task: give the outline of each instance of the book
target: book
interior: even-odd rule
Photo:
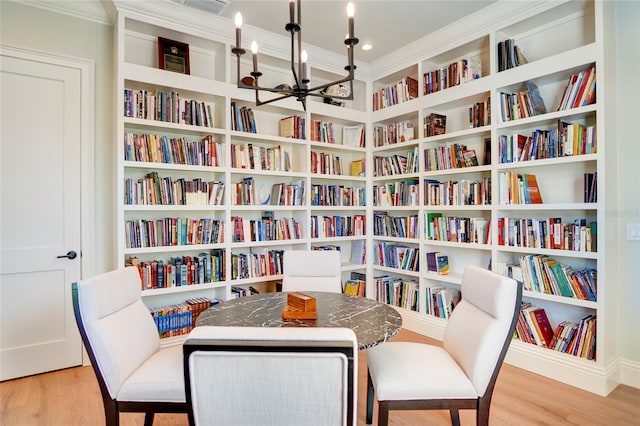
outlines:
[[[554,331],[551,325],[545,310],[541,308],[539,308],[531,312],[538,335],[540,337],[542,345],[546,347],[551,348],[551,341],[553,337]]]
[[[525,183],[526,181],[526,188],[527,190],[525,196],[525,200],[527,200],[527,204],[542,204],[543,202],[541,193],[537,181],[535,174],[526,174]]]
[[[545,106],[544,101],[539,91],[538,86],[533,82],[528,79],[525,83],[529,91],[531,104],[532,104],[534,115],[544,114],[548,112]]]
[[[444,134],[446,133],[446,115],[439,114],[435,113],[432,113],[424,117],[424,123],[425,137],[427,137]]]
[[[359,160],[355,160],[351,162],[350,172],[351,176],[364,176],[365,170],[365,162],[364,158]]]
[[[439,254],[436,256],[437,266],[437,271],[438,275],[448,275],[449,273],[449,264],[448,255]]]
[[[475,150],[463,150],[461,154],[464,162],[464,166],[467,167],[473,166],[477,166],[479,165]]]
[[[348,126],[344,125],[343,128],[343,133],[342,144],[346,146],[357,147],[364,147],[364,128],[362,125]]]
[[[438,271],[438,267],[437,258],[439,254],[440,256],[440,252],[435,251],[433,252],[428,252],[426,253],[427,265],[427,271],[432,272],[436,272]]]
[[[483,142],[483,165],[490,165],[491,163],[491,138],[485,138]]]

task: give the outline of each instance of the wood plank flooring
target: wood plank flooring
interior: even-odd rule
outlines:
[[[605,398],[528,372],[505,364],[500,373],[494,393],[490,418],[490,425],[613,425],[617,426],[640,425],[640,389],[621,385]],[[104,425],[103,407],[97,383],[91,367],[79,367],[0,383],[0,426],[87,426]],[[393,411],[390,415],[390,426],[431,426],[450,425],[448,411]],[[359,358],[358,409],[358,426],[365,426],[366,382],[366,356],[362,351]],[[187,426],[186,415],[166,415],[156,415],[154,426]],[[121,414],[121,426],[143,425],[143,414]],[[433,343],[435,342],[418,334],[403,330],[395,339]],[[475,416],[473,411],[460,411],[462,425],[475,425]],[[374,425],[377,419],[377,412],[374,416]]]

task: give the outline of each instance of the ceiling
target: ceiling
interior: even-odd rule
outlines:
[[[361,40],[355,52],[356,60],[369,63],[443,27],[463,17],[471,14],[500,0],[352,0],[355,7],[355,36]],[[346,12],[347,0],[302,0],[302,31],[304,43],[345,54],[344,38],[348,30]],[[236,12],[241,12],[245,24],[263,29],[285,36],[284,27],[289,17],[287,0],[226,0],[228,4],[219,16],[232,20]],[[15,0],[29,4],[104,22],[110,22],[110,15],[114,0]],[[185,7],[185,0],[118,0],[126,2],[131,6],[138,2],[158,2],[171,1]],[[191,4],[204,3],[214,3],[222,0],[190,0]],[[373,49],[365,52],[359,48],[366,43],[373,44]],[[199,13],[211,13],[200,10]]]
[[[355,59],[365,62],[371,62],[409,43],[495,2],[497,0],[393,0],[389,1],[377,0],[353,0],[355,8],[355,36],[360,39],[359,47],[368,42],[374,47],[369,51],[363,51],[358,47],[355,52]],[[344,39],[348,30],[346,10],[347,0],[302,0],[302,32],[304,42],[316,46],[343,54],[345,53]],[[220,15],[232,19],[238,11],[242,14],[244,23],[280,34],[285,35],[284,25],[289,21],[288,0],[232,0]]]

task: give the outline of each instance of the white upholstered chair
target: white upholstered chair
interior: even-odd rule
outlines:
[[[104,404],[106,426],[119,425],[119,412],[145,412],[145,426],[150,426],[153,422],[154,413],[186,413],[182,356],[182,346],[174,346],[161,349],[157,328],[148,310],[141,300],[141,279],[136,267],[126,267],[74,283],[72,290],[74,310],[77,324],[97,378]]]
[[[234,327],[200,326],[194,329],[183,346],[187,407],[190,425],[209,426],[333,426],[356,425],[357,343],[355,333],[349,328],[280,327]]]
[[[388,425],[389,410],[412,410],[449,409],[453,425],[459,425],[458,409],[476,409],[476,425],[488,425],[491,398],[496,380],[514,331],[520,306],[522,291],[521,286],[514,280],[476,266],[467,266],[464,271],[461,288],[462,299],[455,308],[447,324],[442,347],[412,342],[388,342],[367,350],[368,374],[367,425],[372,423],[374,391],[378,402],[378,425]]]
[[[339,251],[325,250],[327,251],[315,250],[288,250],[284,252],[283,263],[283,271],[282,292],[295,291],[319,291],[334,292],[338,293],[342,292],[341,275],[341,259]]]

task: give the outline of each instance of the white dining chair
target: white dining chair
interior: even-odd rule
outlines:
[[[283,268],[282,291],[286,292],[293,291],[319,291],[334,292],[338,293],[342,292],[341,273],[341,257],[339,251],[327,250],[286,250],[283,256]]]
[[[459,409],[476,409],[476,422],[479,426],[488,425],[490,404],[496,380],[514,331],[521,302],[522,288],[515,280],[476,266],[467,266],[464,271],[461,287],[462,298],[453,311],[447,323],[442,347],[414,342],[387,342],[367,350],[368,374],[367,409],[367,425],[372,423],[374,393],[378,401],[378,426],[387,426],[389,410],[422,410],[449,409],[452,423],[459,426]]]
[[[246,327],[200,326],[194,329],[183,346],[186,395],[189,424],[193,426],[352,426],[356,424],[357,366],[357,341],[354,331],[348,328],[293,327]]]

